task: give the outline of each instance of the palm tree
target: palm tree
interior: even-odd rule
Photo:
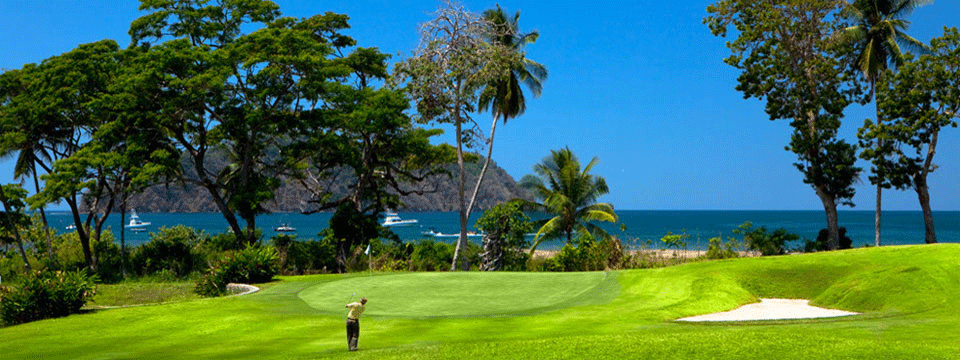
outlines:
[[[568,244],[572,243],[573,233],[590,234],[595,237],[610,238],[610,234],[592,222],[596,221],[615,222],[619,220],[611,204],[596,202],[599,197],[610,192],[603,177],[593,175],[588,172],[599,162],[595,156],[582,170],[579,161],[569,148],[559,150],[555,150],[539,164],[533,167],[537,176],[527,175],[521,181],[521,185],[530,190],[541,203],[525,202],[531,208],[554,215],[552,218],[541,221],[530,251],[531,255],[542,241],[565,237]]]
[[[901,47],[925,52],[927,46],[904,32],[911,22],[904,20],[915,8],[933,2],[929,0],[856,0],[845,9],[844,16],[857,24],[845,29],[844,36],[854,43],[858,50],[857,65],[870,85],[870,97],[875,99],[876,84],[887,70],[891,63],[896,67],[902,65],[905,59]],[[882,166],[877,166],[875,171],[877,188],[876,195],[875,230],[875,241],[877,247],[881,245],[881,200],[884,177]],[[879,116],[879,105],[875,100],[877,125],[881,123]],[[875,147],[882,149],[887,145],[879,139]]]
[[[502,119],[505,125],[510,118],[514,118],[524,113],[526,108],[522,84],[536,97],[541,96],[543,83],[549,74],[543,65],[525,57],[524,49],[526,45],[535,43],[539,36],[537,31],[521,33],[519,29],[519,10],[511,19],[498,4],[495,9],[486,10],[481,16],[488,27],[486,42],[495,46],[502,46],[518,58],[506,76],[491,82],[484,87],[478,100],[478,109],[491,111],[493,119],[487,145],[488,152],[483,164],[466,210],[467,219],[476,201],[480,188],[491,160],[495,133],[498,121]],[[461,247],[465,248],[466,240],[463,233],[456,249],[453,262],[455,267]]]

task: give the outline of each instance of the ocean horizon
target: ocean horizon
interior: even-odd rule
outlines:
[[[770,231],[782,228],[805,239],[815,240],[820,229],[827,227],[823,211],[805,210],[617,210],[621,222],[614,224],[601,224],[610,234],[618,236],[627,248],[663,248],[659,239],[668,233],[685,233],[689,235],[687,249],[706,249],[709,238],[721,236],[725,239],[734,236],[743,239],[732,231],[748,220],[756,227],[764,226]],[[226,231],[228,227],[220,213],[139,213],[141,220],[151,223],[147,232],[125,232],[126,244],[132,247],[149,241],[149,233],[157,231],[162,227],[188,226],[212,235]],[[279,233],[273,229],[284,224],[294,227],[296,231],[289,233],[302,240],[316,239],[318,233],[327,227],[332,213],[326,212],[317,214],[283,213],[264,214],[257,217],[257,226],[262,229],[265,241]],[[924,244],[924,230],[923,217],[921,211],[884,211],[882,219],[882,245]],[[403,241],[410,242],[432,237],[424,236],[423,232],[431,230],[446,234],[457,233],[459,229],[458,212],[397,212],[402,219],[417,219],[417,224],[390,227]],[[874,212],[870,210],[846,210],[838,212],[840,226],[845,227],[854,247],[861,247],[874,244]],[[934,211],[935,230],[939,242],[960,243],[960,211]],[[69,212],[49,211],[48,222],[60,233],[71,231],[65,228],[73,222]],[[107,224],[119,244],[120,215],[113,213]],[[565,242],[558,240],[540,244],[539,249],[552,250],[562,247]],[[473,225],[482,213],[476,212],[470,216],[469,229],[474,230]],[[450,243],[455,242],[457,238],[441,237],[433,240]],[[787,244],[792,247],[802,246],[803,240]],[[470,238],[479,244],[481,238]],[[627,228],[621,231],[621,223]]]

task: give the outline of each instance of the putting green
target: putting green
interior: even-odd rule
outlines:
[[[315,285],[300,292],[299,297],[312,307],[324,312],[346,314],[344,305],[365,296],[369,299],[365,315],[397,317],[450,317],[501,316],[529,314],[572,306],[609,303],[619,292],[619,286],[616,281],[616,273],[593,272],[575,273],[510,273],[458,272],[454,273],[413,273],[390,275],[357,277]]]

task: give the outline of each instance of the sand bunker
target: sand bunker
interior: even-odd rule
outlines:
[[[760,299],[760,303],[749,304],[730,311],[678,319],[678,321],[697,322],[726,321],[745,321],[825,318],[855,315],[859,313],[814,307],[809,305],[809,300],[773,299]]]

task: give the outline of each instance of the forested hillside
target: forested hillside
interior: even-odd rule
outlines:
[[[141,193],[131,197],[127,206],[141,212],[213,212],[218,211],[207,190],[195,185],[168,184],[152,186]],[[458,206],[455,176],[436,176],[425,181],[421,186],[436,191],[420,195],[409,195],[401,198],[405,207],[397,210],[416,211],[456,211]],[[485,178],[477,200],[476,209],[487,209],[498,203],[519,197],[533,199],[527,191],[519,187],[516,180],[493,162]],[[312,195],[297,182],[287,181],[276,193],[275,200],[263,204],[270,212],[300,212],[310,209],[313,205],[308,201]],[[343,196],[348,190],[349,179],[345,177],[335,181],[330,190],[335,198]],[[472,189],[481,165],[474,163],[467,166],[469,193]],[[456,164],[450,164],[448,170],[455,175]]]

